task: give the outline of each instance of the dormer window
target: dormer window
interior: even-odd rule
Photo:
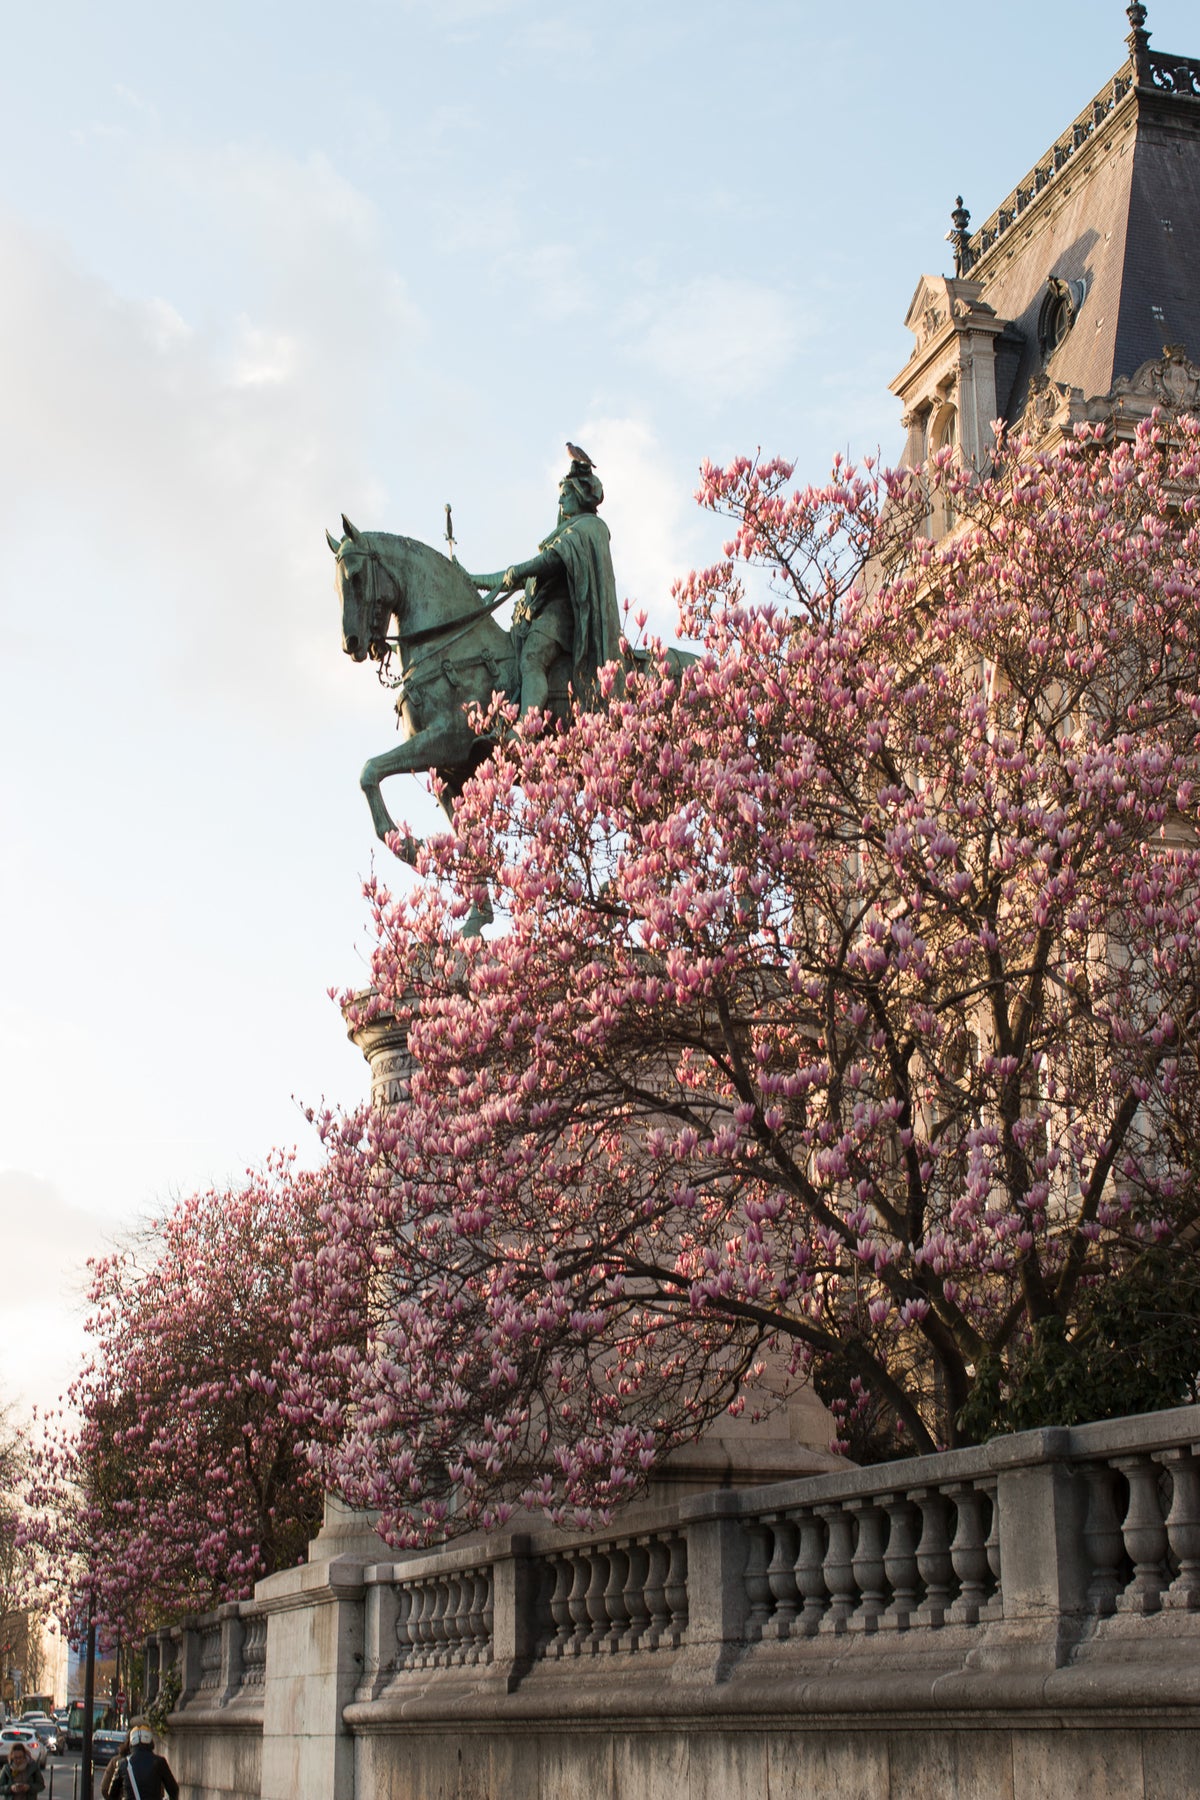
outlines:
[[[1039,317],[1038,334],[1043,360],[1049,360],[1064,340],[1074,324],[1086,294],[1086,284],[1080,280],[1066,280],[1053,275],[1049,281]]]

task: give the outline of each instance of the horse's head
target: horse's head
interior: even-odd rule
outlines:
[[[336,582],[342,606],[342,649],[358,663],[370,657],[374,661],[383,661],[387,652],[387,629],[392,608],[388,595],[391,585],[381,568],[379,552],[366,534],[360,531],[342,514],[344,534],[339,542],[327,531],[327,541],[336,558]]]

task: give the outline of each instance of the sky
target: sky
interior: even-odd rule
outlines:
[[[0,106],[0,987],[0,1392],[23,1409],[51,1404],[81,1361],[85,1258],[192,1188],[235,1181],[280,1144],[316,1160],[303,1104],[358,1101],[367,1075],[327,992],[362,982],[369,944],[361,884],[374,865],[410,879],[374,841],[357,771],[396,738],[388,695],[342,653],[327,529],[339,519],[439,542],[449,499],[462,563],[486,571],[528,557],[552,523],[568,438],[589,450],[603,479],[619,590],[672,635],[671,580],[718,555],[724,531],[692,504],[699,462],[763,448],[819,480],[837,449],[900,455],[899,406],[886,390],[911,347],[902,321],[921,273],[950,273],[949,212],[960,191],[980,224],[1123,61],[1127,19],[1117,0],[1007,0],[1004,17],[860,0],[852,9],[803,0],[623,0],[569,8],[539,0],[208,0],[203,9],[169,0],[46,0],[5,10]],[[1151,0],[1155,47],[1200,54],[1194,0]],[[425,831],[437,816],[417,778],[388,787],[393,813]]]

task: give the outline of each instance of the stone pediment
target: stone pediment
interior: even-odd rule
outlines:
[[[958,330],[991,326],[994,331],[1000,328],[993,308],[980,298],[980,284],[963,279],[953,279],[926,275],[922,277],[906,315],[905,323],[916,339],[913,357],[930,346],[951,328]]]

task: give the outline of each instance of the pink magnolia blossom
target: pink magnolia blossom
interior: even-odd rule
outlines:
[[[1012,1356],[1041,1319],[1071,1320],[1090,1282],[1195,1221],[1200,983],[1200,866],[1196,788],[1200,725],[1200,551],[1196,521],[1200,426],[1151,421],[1125,444],[1088,430],[1053,456],[1004,447],[986,480],[940,468],[958,524],[940,543],[924,536],[927,498],[917,478],[837,463],[826,486],[794,490],[788,464],[745,460],[703,470],[701,504],[732,521],[722,560],[678,584],[682,624],[703,646],[682,676],[659,657],[559,729],[493,709],[498,746],[459,801],[453,831],[426,846],[418,888],[400,899],[373,885],[375,1008],[409,1020],[412,1090],[392,1111],[325,1121],[330,1187],[326,1241],[301,1270],[296,1317],[304,1339],[296,1408],[337,1440],[313,1460],[353,1503],[377,1508],[396,1543],[492,1522],[520,1503],[565,1520],[605,1519],[670,1449],[759,1392],[764,1359],[800,1379],[840,1370],[838,1418],[881,1407],[914,1450],[952,1443],[980,1361]],[[485,885],[499,900],[500,934],[463,941],[456,926]]]
[[[306,1458],[297,1451],[295,1427],[284,1403],[291,1389],[293,1268],[317,1242],[325,1178],[297,1172],[287,1157],[280,1156],[238,1188],[185,1197],[123,1248],[91,1263],[89,1332],[94,1352],[57,1412],[44,1420],[42,1440],[34,1449],[28,1534],[41,1546],[61,1612],[75,1627],[90,1596],[100,1623],[133,1635],[173,1617],[250,1594],[256,1578],[303,1557],[308,1537],[319,1527],[323,1491]]]

